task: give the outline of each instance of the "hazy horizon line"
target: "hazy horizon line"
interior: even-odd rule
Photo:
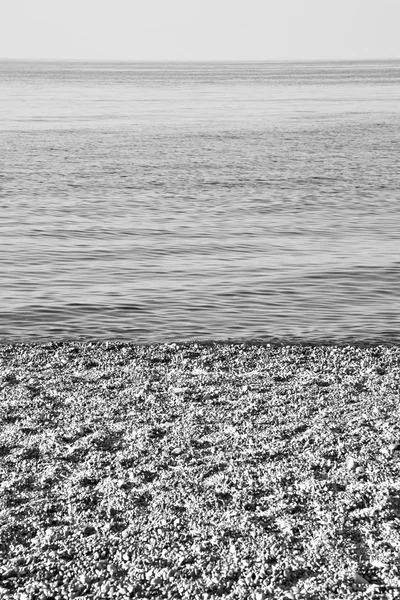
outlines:
[[[57,62],[112,63],[206,63],[294,63],[337,62],[391,62],[400,61],[400,55],[399,57],[377,58],[378,57],[362,58],[298,58],[266,59],[135,59],[131,58],[127,59],[107,58],[30,58],[0,57],[0,62]]]

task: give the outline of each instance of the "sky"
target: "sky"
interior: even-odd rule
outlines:
[[[328,60],[400,58],[400,0],[0,0],[0,59],[154,60],[203,61],[224,60]]]

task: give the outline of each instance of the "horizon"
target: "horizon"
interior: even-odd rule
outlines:
[[[400,61],[400,55],[399,57],[377,58],[378,57],[364,58],[307,58],[301,59],[297,58],[275,59],[178,59],[153,59],[115,58],[111,59],[103,58],[54,58],[0,57],[0,62],[65,62],[88,63],[119,63],[162,64],[166,63],[187,64],[199,63],[197,64],[212,63],[241,63],[245,64],[252,63],[349,63],[376,62],[393,62]]]

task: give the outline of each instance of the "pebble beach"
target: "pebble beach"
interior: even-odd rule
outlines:
[[[209,343],[142,345],[120,342],[55,342],[0,345],[0,597],[18,600],[89,598],[122,598],[255,599],[400,598],[400,347],[375,345],[358,346]]]

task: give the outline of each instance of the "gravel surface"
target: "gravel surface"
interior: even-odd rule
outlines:
[[[246,345],[225,343],[139,346],[127,343],[84,343],[56,342],[44,344],[0,345],[0,598],[33,599],[89,597],[94,598],[307,598],[400,598],[400,347]]]

